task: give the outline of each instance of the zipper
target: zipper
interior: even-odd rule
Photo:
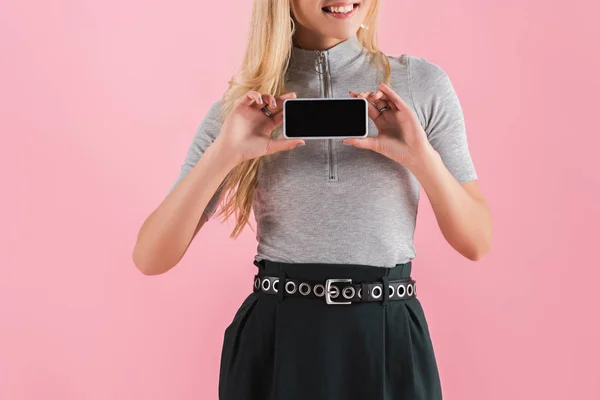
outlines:
[[[320,50],[316,51],[315,63],[315,67],[316,71],[320,74],[323,74],[324,72],[325,67],[324,63],[325,57],[325,52]]]
[[[322,75],[323,91],[324,97],[332,97],[329,88],[329,77],[328,60],[326,51],[317,50],[316,52],[315,67],[317,72]],[[334,163],[333,158],[333,139],[328,139],[328,158],[327,156],[328,164],[328,169],[329,173],[328,178],[329,181],[333,181],[337,180],[335,173]]]

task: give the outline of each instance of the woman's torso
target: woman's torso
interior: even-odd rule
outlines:
[[[306,140],[305,146],[263,157],[258,168],[258,181],[253,200],[253,209],[257,224],[257,260],[265,258],[281,262],[341,263],[364,264],[390,267],[410,260],[416,255],[413,240],[420,190],[420,184],[406,167],[375,152],[342,144],[340,139]],[[297,92],[298,97],[328,97],[347,98],[349,91],[376,90],[382,76],[381,71],[361,49],[356,38],[352,38],[325,52],[320,64],[317,52],[295,49],[287,76],[286,89]],[[391,87],[404,99],[410,99],[406,55],[391,58]],[[373,122],[369,119],[368,136],[377,136],[377,130]],[[279,128],[274,137],[283,137]],[[344,118],[334,115],[330,118]]]

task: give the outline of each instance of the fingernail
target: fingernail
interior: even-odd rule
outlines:
[[[350,145],[352,144],[345,141],[341,142],[345,145]]]
[[[302,146],[306,144],[307,143],[298,143],[298,145],[297,143],[295,147]]]
[[[258,103],[261,104],[263,104],[263,100],[262,97],[259,97],[258,99]]]
[[[271,103],[274,108],[277,106],[276,103],[275,99],[274,101],[273,99]]]

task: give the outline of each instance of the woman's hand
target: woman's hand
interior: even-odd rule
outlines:
[[[390,87],[381,83],[377,92],[366,91],[359,94],[350,91],[350,97],[365,98],[368,102],[368,113],[378,130],[378,136],[374,137],[345,139],[343,143],[353,145],[360,148],[370,149],[406,166],[416,162],[423,152],[431,146],[423,129],[417,117],[413,111]],[[379,110],[386,106],[390,108],[380,112]]]
[[[248,160],[277,152],[291,149],[299,145],[304,144],[304,140],[278,139],[272,139],[270,136],[272,132],[283,120],[282,112],[283,100],[297,97],[294,92],[284,94],[276,98],[268,94],[262,94],[256,91],[249,91],[236,101],[232,109],[223,122],[220,133],[217,138],[227,149],[233,151],[239,162]],[[261,109],[266,106],[272,115],[268,116]]]

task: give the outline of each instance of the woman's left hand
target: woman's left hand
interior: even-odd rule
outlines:
[[[381,82],[378,92],[365,91],[359,94],[350,91],[350,96],[356,98],[365,98],[368,102],[368,114],[378,129],[378,137],[352,138],[343,140],[343,143],[352,145],[359,148],[370,149],[406,166],[416,162],[423,154],[425,150],[429,150],[431,146],[417,116],[404,100],[389,87]],[[379,110],[386,106],[390,108],[380,112]]]

